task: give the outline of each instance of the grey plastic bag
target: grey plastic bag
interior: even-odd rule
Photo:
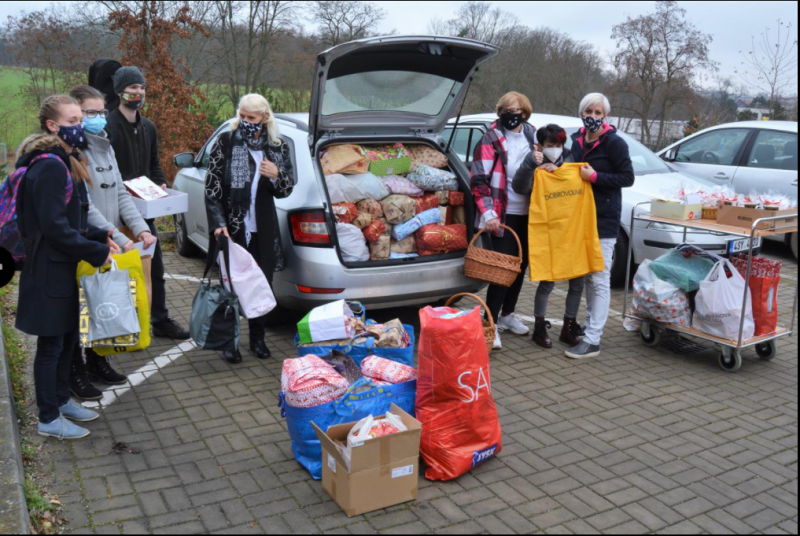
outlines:
[[[97,341],[141,332],[135,305],[131,294],[129,270],[119,270],[115,262],[112,262],[111,270],[90,276],[81,276],[81,283],[89,310],[90,317],[88,337],[90,341]]]

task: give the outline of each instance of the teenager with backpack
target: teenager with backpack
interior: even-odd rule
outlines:
[[[106,130],[115,154],[122,180],[125,181],[145,176],[163,188],[167,187],[167,181],[159,161],[159,147],[156,127],[151,121],[141,115],[140,111],[145,101],[146,91],[145,79],[138,67],[126,66],[117,70],[114,75],[114,92],[119,96],[120,106],[108,114]],[[152,293],[151,310],[151,322],[154,336],[182,340],[190,339],[190,333],[170,317],[166,302],[166,294],[163,257],[160,241],[157,241],[151,264]],[[146,220],[153,237],[158,237],[154,220]]]
[[[106,232],[90,225],[87,220],[89,202],[86,186],[91,180],[80,150],[86,143],[80,108],[75,100],[65,94],[47,97],[38,113],[42,133],[29,137],[19,147],[16,168],[27,167],[17,188],[16,209],[20,231],[24,239],[25,261],[20,277],[16,324],[19,330],[38,337],[34,365],[34,382],[39,415],[38,434],[61,439],[79,439],[89,435],[89,431],[72,423],[94,421],[99,415],[70,400],[69,377],[73,352],[78,340],[79,322],[78,285],[76,275],[78,263],[84,260],[97,267],[110,263],[112,253],[118,250]]]

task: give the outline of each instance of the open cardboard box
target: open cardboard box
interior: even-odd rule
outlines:
[[[651,204],[651,209],[650,214],[653,216],[677,220],[696,220],[702,218],[702,205],[699,201],[696,203],[682,203],[675,201],[667,201],[658,199],[654,199]]]
[[[754,222],[759,219],[779,216],[783,217],[782,219],[759,223],[758,230],[774,231],[789,228],[796,227],[798,223],[798,213],[797,208],[780,211],[775,211],[740,207],[727,205],[722,205],[719,210],[717,220],[717,224],[739,227],[747,229],[751,229]]]
[[[131,195],[132,201],[143,217],[148,220],[159,217],[184,213],[188,212],[188,195],[182,192],[167,188],[168,197],[147,201]]]
[[[337,447],[336,441],[346,444],[348,434],[357,422],[332,426],[324,433],[315,423],[311,423],[321,443],[322,449],[322,487],[350,518],[354,516],[418,499],[419,451],[422,424],[392,403],[390,411],[399,416],[409,430],[370,440],[357,447],[353,447],[348,471],[347,462]]]

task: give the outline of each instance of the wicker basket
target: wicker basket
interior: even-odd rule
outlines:
[[[483,327],[484,337],[488,352],[491,354],[495,339],[495,325],[487,305],[479,296],[469,293],[460,293],[452,297],[446,302],[445,306],[450,307],[452,303],[459,299],[464,297],[471,298],[478,302],[484,309],[486,313],[486,317],[483,321]]]
[[[502,227],[513,234],[518,245],[519,255],[516,257],[477,247],[475,243],[484,230],[479,231],[473,238],[469,245],[465,260],[465,276],[502,287],[510,287],[514,282],[521,272],[522,256],[522,247],[518,235],[510,228],[504,225]]]

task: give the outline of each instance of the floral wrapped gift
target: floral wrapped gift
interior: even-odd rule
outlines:
[[[413,234],[399,241],[392,241],[390,249],[391,253],[401,253],[399,254],[415,253],[417,250],[416,238]]]
[[[340,399],[349,387],[349,382],[330,365],[317,356],[309,355],[304,357],[292,359],[286,359],[283,364],[281,387],[288,405],[295,408],[307,408],[319,406]]]
[[[353,203],[344,202],[342,203],[336,203],[332,206],[334,214],[340,223],[349,224],[353,222],[358,216],[359,212],[357,208]]]
[[[395,240],[399,241],[413,234],[419,229],[426,225],[440,223],[441,219],[441,213],[439,207],[426,211],[414,217],[410,220],[404,223],[394,226],[392,232],[392,236]]]
[[[371,199],[366,199],[359,201],[356,205],[358,212],[364,212],[369,214],[373,217],[373,221],[384,217],[383,210],[381,205],[379,201]]]
[[[386,231],[386,224],[380,221],[374,221],[362,230],[365,237],[368,242],[373,243],[377,241]]]
[[[371,224],[373,220],[372,216],[368,213],[364,212],[360,212],[357,218],[352,222],[354,226],[363,231],[365,228]]]
[[[409,152],[414,162],[414,165],[422,164],[437,168],[446,168],[448,165],[448,159],[446,155],[429,146],[419,144],[421,145],[412,145],[406,146],[407,151]]]
[[[381,205],[383,210],[384,216],[388,222],[394,225],[403,223],[413,218],[416,212],[416,202],[410,197],[402,195],[391,195],[381,200]]]
[[[424,191],[403,177],[398,175],[392,175],[390,176],[380,178],[382,179],[384,185],[388,190],[392,194],[404,195],[412,197],[420,197],[424,195]]]
[[[416,165],[406,177],[409,181],[426,192],[447,191],[458,191],[458,182],[455,174],[449,171],[438,169],[425,165]]]
[[[391,238],[386,235],[382,235],[374,242],[370,244],[371,260],[385,260],[390,258]]]
[[[363,375],[374,380],[384,381],[393,384],[398,384],[417,379],[417,371],[411,367],[391,360],[375,356],[370,356],[363,360],[361,364],[361,371]]]

